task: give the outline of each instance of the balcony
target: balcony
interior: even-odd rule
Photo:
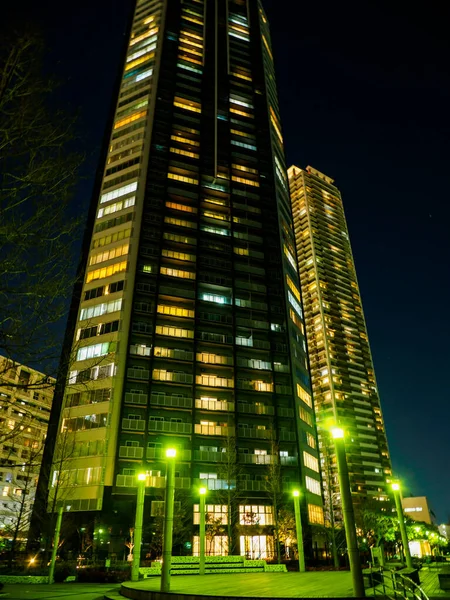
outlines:
[[[194,460],[205,462],[219,463],[220,462],[228,462],[228,454],[225,452],[203,451],[198,450],[194,450]]]
[[[143,450],[145,450],[141,447],[127,446],[120,446],[119,449],[119,458],[123,458],[142,459],[143,457]]]
[[[243,464],[266,465],[272,464],[276,464],[277,460],[277,455],[252,454],[248,454],[240,453],[238,455],[238,462]]]
[[[149,380],[150,375],[150,371],[146,369],[140,369],[133,367],[129,367],[127,371],[127,377],[131,379]]]
[[[142,405],[146,405],[148,401],[148,396],[145,394],[126,392],[125,395],[125,403],[129,404]]]
[[[296,433],[292,431],[280,430],[279,433],[279,440],[282,441],[296,441]]]
[[[193,375],[188,373],[183,372],[169,371],[154,369],[153,372],[152,379],[155,381],[171,382],[191,384],[193,383]]]
[[[195,424],[195,433],[200,435],[217,436],[223,436],[225,437],[234,435],[234,427],[222,426],[217,425]]]
[[[273,392],[273,383],[260,380],[251,380],[237,379],[237,388],[245,390],[261,392]]]
[[[190,489],[191,485],[191,478],[189,477],[176,477],[175,480],[175,488],[180,489]]]
[[[218,490],[222,490],[235,489],[236,487],[236,483],[234,479],[229,481],[225,479],[202,479],[198,481],[200,481],[201,485],[206,486],[208,490],[213,491]]]
[[[200,398],[195,400],[195,407],[199,409],[205,410],[216,411],[227,411],[234,412],[234,406],[235,408],[234,402],[230,402],[213,399],[204,399]]]
[[[146,453],[146,458],[149,459],[166,460],[165,449],[161,448],[147,448]],[[177,450],[176,461],[191,461],[191,450],[185,449]]]
[[[137,420],[133,419],[123,418],[122,421],[122,429],[126,430],[137,431],[145,431],[145,421],[143,420]]]
[[[151,397],[151,404],[156,405],[168,407],[182,408],[186,408],[188,409],[192,408],[192,398],[185,396],[173,394],[171,395],[163,393],[152,392]]]
[[[298,457],[296,456],[280,456],[280,464],[283,466],[297,466],[298,464]]]
[[[294,418],[294,411],[292,408],[280,407],[278,409],[278,416],[281,417],[290,418]]]
[[[238,411],[244,413],[254,414],[261,415],[274,415],[275,411],[273,406],[261,404],[238,403]]]
[[[291,395],[293,394],[292,387],[288,385],[275,384],[275,392],[278,394]]]
[[[249,427],[238,427],[238,437],[245,437],[251,439],[270,439],[268,440],[274,439],[274,431],[269,429],[260,429]]]
[[[150,420],[148,427],[149,431],[155,431],[167,433],[190,434],[192,433],[192,427],[191,423],[179,422],[162,421],[158,421]]]
[[[264,481],[242,480],[238,482],[238,489],[241,491],[248,491],[263,492],[267,491],[266,486]]]
[[[200,385],[212,387],[217,387],[232,388],[234,387],[234,383],[233,379],[224,378],[220,377],[203,375],[196,375],[196,384]]]

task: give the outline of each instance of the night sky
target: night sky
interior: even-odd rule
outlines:
[[[309,164],[333,178],[342,192],[359,280],[395,474],[401,478],[411,495],[427,495],[439,522],[450,520],[450,421],[448,377],[450,373],[449,274],[450,248],[449,234],[450,212],[450,39],[447,28],[450,17],[450,4],[430,1],[414,5],[388,1],[350,3],[267,0],[263,3],[270,18],[288,163],[304,167]],[[78,0],[70,2],[22,0],[15,9],[11,2],[2,23],[22,22],[24,17],[43,31],[48,48],[48,68],[63,81],[59,101],[80,112],[79,133],[87,158],[76,202],[76,211],[87,208],[115,80],[125,39],[125,22],[133,2],[126,0]]]

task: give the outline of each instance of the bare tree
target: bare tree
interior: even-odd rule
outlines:
[[[267,474],[264,483],[265,490],[272,504],[273,518],[273,528],[275,545],[277,558],[277,562],[281,563],[281,553],[279,529],[279,512],[282,507],[283,494],[280,457],[279,448],[279,443],[273,440],[272,439],[270,454],[271,458],[267,467]]]
[[[243,472],[242,466],[238,463],[238,458],[236,438],[234,434],[234,428],[227,426],[227,435],[224,441],[223,451],[221,456],[222,460],[218,465],[218,478],[224,482],[223,488],[218,491],[216,497],[219,503],[227,506],[227,522],[228,554],[235,554],[235,539],[234,530],[238,522],[238,502],[241,497],[241,493],[238,488],[238,484],[240,476]]]
[[[55,92],[55,83],[42,73],[44,48],[42,42],[34,35],[25,34],[2,39],[0,46],[0,302],[2,308],[0,318],[0,353],[13,360],[48,373],[54,372],[59,354],[61,342],[56,326],[67,314],[67,301],[75,280],[72,252],[72,244],[78,235],[80,222],[71,206],[73,191],[82,158],[72,149],[74,119],[66,113],[52,109],[50,101]],[[44,375],[41,380],[33,383],[34,388],[53,385]],[[28,387],[28,382],[21,382],[22,387]]]

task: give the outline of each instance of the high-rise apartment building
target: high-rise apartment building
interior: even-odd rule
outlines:
[[[288,171],[303,303],[304,307],[310,365],[321,458],[321,469],[327,507],[339,507],[339,492],[333,447],[327,429],[328,423],[333,422],[345,427],[347,456],[353,499],[356,509],[369,499],[387,500],[386,482],[392,474],[385,430],[361,300],[341,195],[331,178],[310,167],[302,169],[292,165]],[[339,508],[333,516],[328,509],[328,516],[340,519]]]
[[[323,523],[319,467],[290,204],[268,22],[259,1],[137,0],[97,205],[72,347],[74,361],[67,376],[49,494],[65,489],[56,505],[70,498],[70,510],[92,515],[135,493],[137,472],[147,471],[147,496],[164,484],[166,446],[177,446],[176,487],[194,491],[202,480],[209,488],[209,511],[245,528],[234,550],[265,556],[272,548],[273,503],[267,489],[281,467],[280,484],[287,491],[299,483],[305,490],[302,503],[306,523]],[[237,490],[235,510],[225,515],[219,493],[229,489]],[[245,536],[246,524],[262,526],[262,535]],[[274,474],[268,486],[267,473]]]
[[[27,536],[46,436],[53,396],[54,380],[31,368],[18,364],[7,358],[0,356],[0,405],[1,409],[0,428],[0,534],[15,543],[22,542]]]

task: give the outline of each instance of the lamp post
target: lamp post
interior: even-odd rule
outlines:
[[[296,530],[297,542],[298,556],[299,572],[306,572],[303,539],[303,535],[301,518],[300,505],[300,494],[299,490],[293,490],[294,503]]]
[[[139,572],[141,552],[143,521],[143,517],[145,497],[145,486],[147,477],[145,473],[138,474],[137,497],[134,532],[134,536],[133,559],[131,569],[131,581],[139,581]]]
[[[403,547],[403,551],[405,556],[406,562],[408,568],[413,568],[411,556],[409,548],[407,533],[404,518],[403,510],[400,495],[400,487],[399,483],[392,483],[392,488],[394,496],[396,508],[397,515],[399,520],[399,524]]]
[[[334,428],[331,432],[334,439],[339,481],[343,515],[348,553],[354,593],[354,597],[365,597],[364,585],[357,539],[354,514],[346,456],[344,436],[344,430],[340,428]]]
[[[63,506],[59,506],[58,512],[53,541],[53,546],[50,564],[48,580],[49,585],[54,583],[54,575],[56,559],[59,541],[62,520],[63,514]]]
[[[205,572],[205,559],[206,523],[205,505],[206,487],[199,488],[200,500],[200,517],[199,540],[199,574],[204,576]]]
[[[160,592],[170,592],[170,575],[173,534],[174,504],[175,474],[175,464],[176,450],[171,448],[166,450],[167,466],[166,477],[165,500],[164,530],[163,535],[163,550],[162,554],[163,560],[162,568],[161,585]]]

